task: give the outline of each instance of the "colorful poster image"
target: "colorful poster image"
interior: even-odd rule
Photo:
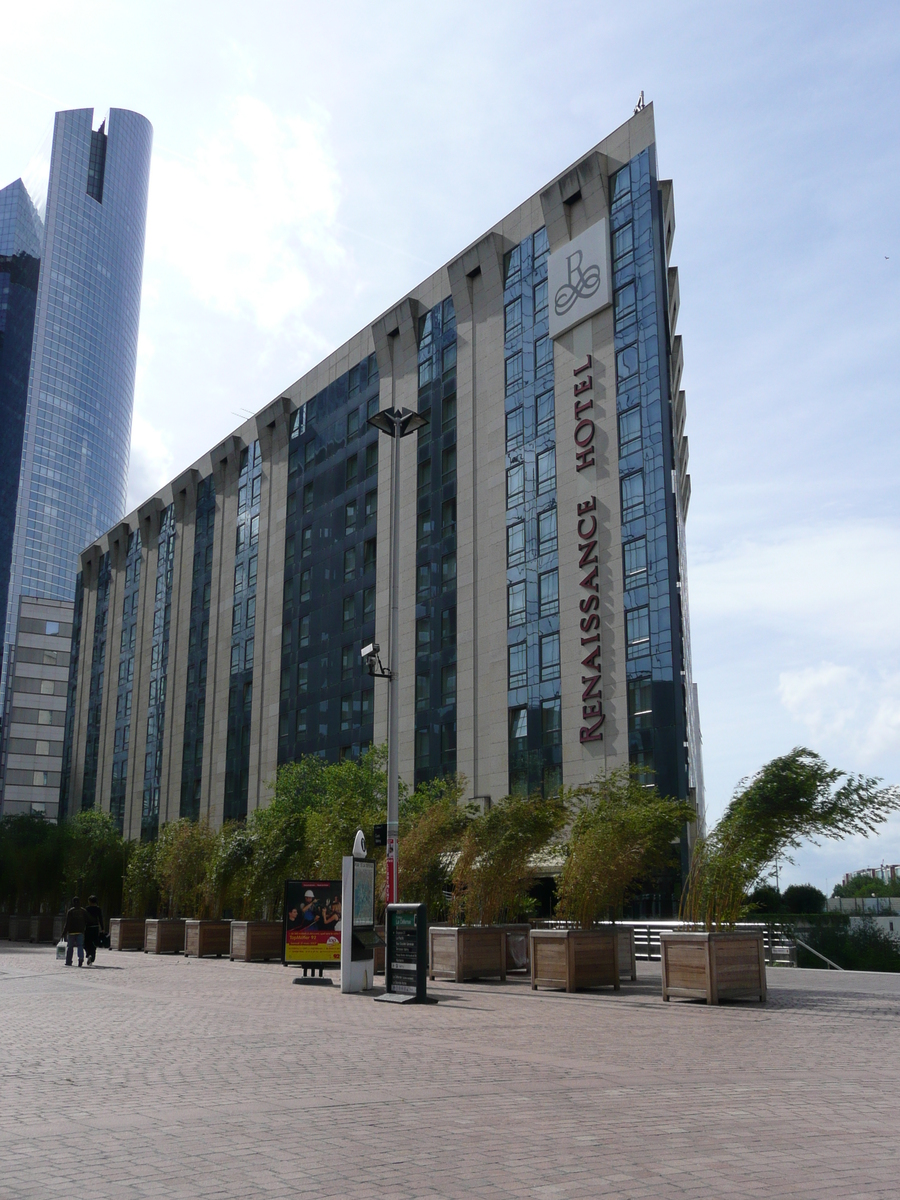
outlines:
[[[341,881],[307,881],[287,880],[285,886],[284,913],[284,938],[283,961],[285,965],[294,964],[325,966],[340,966],[341,914]]]

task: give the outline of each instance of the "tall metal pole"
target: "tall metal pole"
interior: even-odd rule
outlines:
[[[397,903],[398,897],[399,841],[399,591],[400,565],[399,509],[400,493],[399,487],[401,428],[401,413],[394,411],[394,433],[392,443],[391,492],[391,514],[389,664],[390,678],[388,683],[389,693],[387,810],[386,897],[387,903]]]

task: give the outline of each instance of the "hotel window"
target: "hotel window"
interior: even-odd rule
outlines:
[[[355,596],[349,596],[344,598],[342,606],[342,627],[345,631],[354,627],[355,623]]]
[[[308,614],[300,619],[299,626],[299,646],[304,647],[308,646],[309,642],[310,618]]]
[[[538,519],[538,540],[539,554],[543,555],[557,550],[557,508],[550,508],[539,514]]]
[[[561,744],[561,702],[560,697],[543,701],[541,706],[542,720],[542,742],[545,747]]]
[[[442,354],[442,367],[443,377],[446,379],[448,375],[455,371],[457,359],[457,346],[455,341],[444,347]]]
[[[454,647],[457,632],[456,621],[456,608],[452,607],[443,610],[441,614],[441,645],[443,649]]]
[[[345,535],[355,532],[357,521],[357,500],[350,500],[345,507]]]
[[[540,639],[540,676],[542,682],[560,678],[560,646],[558,633],[546,635]]]
[[[255,504],[259,502],[261,493],[261,476],[258,476],[252,480],[251,504]]]
[[[548,309],[548,282],[544,280],[537,283],[534,288],[534,312],[535,322],[545,317]]]
[[[248,567],[248,586],[251,588],[255,587],[257,581],[258,563],[258,557],[255,553],[249,560]]]
[[[356,569],[356,547],[351,547],[344,551],[343,562],[343,576],[345,583],[354,580]]]
[[[297,693],[306,693],[308,686],[308,663],[299,663],[297,669]]]
[[[364,541],[363,552],[363,571],[374,570],[376,565],[377,551],[377,539],[373,537]]]
[[[347,416],[347,439],[350,440],[358,434],[360,426],[360,416],[359,409],[352,409]]]
[[[302,530],[301,539],[301,557],[306,557],[310,555],[312,551],[312,531],[311,527],[307,527]]]
[[[446,591],[456,586],[456,576],[457,564],[455,553],[443,556],[442,561],[442,590]]]
[[[524,465],[520,464],[507,469],[507,508],[522,502],[524,498],[525,476]]]
[[[341,723],[340,727],[342,731],[350,730],[352,719],[352,711],[353,705],[352,700],[352,696],[341,697]]]
[[[442,668],[441,679],[441,705],[445,707],[456,703],[456,665],[450,665]]]
[[[507,527],[507,554],[508,566],[512,566],[524,564],[525,558],[525,521],[518,521]]]
[[[539,374],[543,373],[553,366],[553,344],[548,335],[535,340],[535,373]]]
[[[433,377],[432,360],[430,356],[424,361],[420,363],[418,370],[418,387],[421,389],[431,383]]]
[[[254,655],[254,638],[249,638],[245,644],[244,665],[244,669],[251,669],[253,665]]]
[[[526,619],[526,586],[524,582],[517,582],[508,586],[508,627],[524,624]]]
[[[636,291],[634,283],[630,283],[615,293],[614,306],[616,324],[622,324],[634,317],[636,309]]]
[[[244,571],[243,564],[236,564],[234,571],[234,592],[236,593],[242,590],[244,585]],[[154,633],[158,632],[155,627],[156,622],[154,622]]]
[[[506,451],[523,447],[524,441],[524,408],[519,406],[506,414]]]
[[[545,258],[549,253],[549,242],[546,228],[544,226],[535,232],[533,239],[533,247],[534,269],[538,269],[542,265]]]
[[[430,738],[428,729],[417,730],[415,734],[415,769],[420,770],[428,769],[429,761]]]
[[[626,612],[626,635],[627,657],[632,658],[641,656],[650,652],[650,627],[649,606],[644,606]]]
[[[555,417],[554,406],[554,394],[552,390],[537,397],[536,404],[536,431],[538,435],[543,435],[553,430]]]
[[[233,607],[232,633],[236,632],[240,629],[242,621],[242,602],[238,601]]]
[[[619,445],[619,454],[621,458],[641,448],[641,420],[640,407],[638,406],[619,414],[618,421]]]
[[[356,484],[358,476],[358,462],[357,455],[353,454],[346,460],[345,473],[345,486],[348,488]]]
[[[444,450],[442,454],[442,483],[446,484],[452,481],[455,476],[456,468],[456,446],[451,446]]]
[[[374,620],[375,612],[375,587],[370,587],[363,590],[363,622],[367,621]]]
[[[456,427],[456,421],[457,405],[456,394],[444,397],[441,407],[442,417],[442,430],[443,434],[448,434],[453,432]]]
[[[418,463],[417,478],[417,487],[420,493],[431,489],[431,460]]]
[[[612,177],[610,189],[611,195],[611,204],[614,210],[619,205],[628,199],[630,191],[630,167],[627,165],[622,168]]]
[[[527,682],[526,646],[524,642],[514,646],[510,646],[508,652],[509,674],[509,688],[513,689],[525,686]]]
[[[618,266],[622,259],[631,254],[633,247],[633,227],[630,222],[621,228],[615,231],[613,235],[613,255],[614,265]]]
[[[417,654],[426,654],[430,652],[430,621],[426,618],[421,618],[416,620],[416,650]]]
[[[523,376],[523,356],[520,351],[506,359],[505,368],[506,394],[508,395],[521,385]]]
[[[636,344],[624,348],[618,352],[616,358],[617,380],[620,382],[634,375],[638,370],[638,350]]]
[[[304,485],[303,492],[303,513],[306,514],[313,510],[314,504],[314,484],[311,482]]]
[[[512,750],[527,751],[527,708],[523,707],[509,710],[509,739]]]
[[[428,675],[416,674],[416,683],[415,706],[417,711],[426,711],[430,706],[430,678]]]
[[[416,592],[417,600],[421,601],[429,598],[430,594],[430,581],[431,571],[429,563],[417,566],[416,579]]]
[[[430,511],[426,510],[417,514],[417,546],[420,550],[430,544],[433,527]]]
[[[456,499],[452,498],[443,502],[442,509],[441,536],[444,538],[456,535]]]
[[[240,667],[240,644],[232,646],[231,652],[231,673],[234,673],[238,671]]]
[[[300,572],[299,598],[301,602],[310,600],[311,586],[311,570],[308,568]]]
[[[35,754],[39,756],[50,756],[50,741],[38,740],[35,744]]]
[[[377,472],[378,462],[378,445],[377,441],[367,445],[365,453],[365,477],[369,478]]]
[[[558,583],[558,570],[551,570],[539,576],[539,616],[543,617],[559,613]]]
[[[628,709],[629,731],[634,732],[652,728],[652,684],[649,678],[630,680],[628,686]]]
[[[371,722],[373,713],[373,708],[374,692],[371,688],[363,691],[361,695],[361,719],[363,723]]]
[[[342,680],[352,679],[354,667],[354,646],[350,645],[342,648],[341,659],[341,676]]]
[[[644,516],[644,499],[643,478],[642,471],[622,478],[621,485],[622,509],[622,519],[624,523]]]
[[[626,590],[637,587],[646,585],[648,580],[647,569],[647,551],[645,538],[641,538],[631,542],[625,543],[623,547],[624,563],[624,585]]]
[[[519,276],[521,269],[521,250],[518,245],[504,255],[504,271],[505,285],[508,286]]]
[[[520,298],[516,298],[505,306],[505,335],[508,339],[513,333],[521,332],[522,318],[522,304]]]
[[[367,493],[365,499],[365,520],[367,523],[377,518],[377,491],[374,490]]]
[[[537,491],[539,495],[555,488],[556,484],[555,449],[551,448],[537,455]]]

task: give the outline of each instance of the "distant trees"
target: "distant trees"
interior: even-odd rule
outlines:
[[[864,874],[854,876],[845,884],[840,884],[835,886],[832,893],[834,897],[848,898],[861,897],[900,897],[900,879],[895,879],[889,882]]]

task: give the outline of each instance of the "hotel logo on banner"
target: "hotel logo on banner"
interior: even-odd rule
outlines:
[[[554,339],[611,303],[612,298],[608,220],[603,218],[549,256],[548,279],[550,301],[549,334]]]

